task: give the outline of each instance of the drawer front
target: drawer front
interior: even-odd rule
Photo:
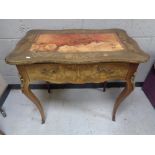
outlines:
[[[41,80],[47,81],[53,83],[96,83],[103,82],[107,80],[123,80],[125,79],[129,68],[129,64],[127,63],[98,63],[96,64],[39,64],[27,65],[25,66],[29,77],[30,81]]]

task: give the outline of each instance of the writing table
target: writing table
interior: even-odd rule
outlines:
[[[29,31],[26,35],[17,45],[13,52],[6,57],[6,62],[12,65],[16,65],[19,72],[21,83],[21,89],[24,94],[36,105],[41,115],[42,123],[46,122],[43,108],[41,103],[38,99],[32,92],[29,87],[29,84],[34,81],[41,80],[52,83],[58,83],[56,84],[67,83],[77,84],[92,83],[100,83],[105,81],[116,80],[122,80],[126,82],[126,86],[116,100],[113,108],[112,119],[114,122],[116,112],[121,102],[133,91],[134,87],[134,81],[135,73],[139,64],[148,61],[149,56],[142,51],[134,40],[128,36],[124,30],[116,29],[110,29],[106,30],[33,30]]]

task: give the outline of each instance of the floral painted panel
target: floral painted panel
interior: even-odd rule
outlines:
[[[82,34],[77,33],[79,34],[72,33],[74,34],[41,34],[37,37],[35,41],[31,46],[30,51],[37,52],[80,52],[100,52],[104,51],[108,52],[113,51],[120,51],[124,49],[116,33],[98,33]]]

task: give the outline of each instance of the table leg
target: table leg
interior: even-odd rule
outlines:
[[[42,105],[38,99],[32,92],[29,87],[29,82],[27,81],[23,81],[21,89],[22,89],[22,91],[25,95],[26,96],[36,105],[41,115],[42,121],[42,123],[45,123],[45,118],[44,111]]]
[[[45,123],[45,117],[44,110],[42,105],[38,99],[33,93],[30,89],[29,86],[30,82],[29,77],[27,74],[25,67],[21,66],[17,66],[19,72],[21,83],[21,89],[24,95],[30,99],[37,107],[40,113],[42,120],[42,124]]]
[[[134,82],[133,84],[132,80],[128,80],[126,83],[126,86],[121,93],[117,98],[113,108],[112,119],[114,121],[115,121],[115,117],[117,110],[119,106],[126,97],[133,91],[134,87]]]

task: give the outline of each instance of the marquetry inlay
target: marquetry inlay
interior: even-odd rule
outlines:
[[[108,51],[108,52],[112,51],[116,51],[123,50],[124,49],[122,44],[121,44],[119,39],[117,35],[114,33],[104,33],[102,34],[94,33],[92,34],[40,34],[36,39],[35,43],[33,43],[30,49],[30,51],[43,52],[48,52],[46,51],[53,52],[91,52],[102,51],[100,52]]]

